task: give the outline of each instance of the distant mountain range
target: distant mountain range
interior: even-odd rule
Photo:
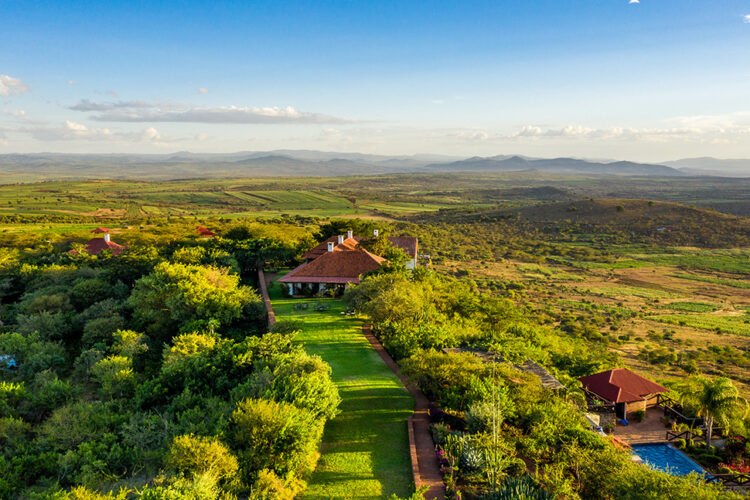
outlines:
[[[750,159],[718,159],[710,157],[700,157],[663,162],[663,164],[680,170],[690,175],[713,175],[733,177],[750,177]]]
[[[537,159],[518,156],[496,156],[492,157],[475,157],[459,161],[447,163],[438,163],[427,165],[427,169],[451,171],[513,171],[534,170],[566,174],[620,175],[639,176],[675,176],[684,175],[680,170],[663,165],[645,164],[623,161],[619,161],[607,163],[571,158]]]
[[[566,158],[543,159],[512,155],[485,157],[460,158],[435,155],[393,156],[352,153],[340,153],[305,150],[278,150],[262,152],[242,152],[222,154],[207,154],[182,152],[160,155],[128,154],[60,154],[52,153],[0,155],[0,183],[32,180],[105,178],[149,180],[216,177],[333,176],[368,175],[404,173],[472,172],[502,172],[533,171],[571,175],[604,176],[701,176],[708,175],[750,177],[750,160],[722,160],[711,158],[686,159],[658,164]]]

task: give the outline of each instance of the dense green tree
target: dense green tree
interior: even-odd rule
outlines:
[[[155,267],[153,272],[137,282],[128,302],[134,310],[134,317],[140,326],[144,328],[154,337],[165,340],[169,338],[165,333],[198,321],[215,320],[224,325],[230,324],[245,314],[255,318],[259,317],[262,310],[262,304],[258,295],[248,287],[240,285],[238,276],[227,273],[227,269],[162,262]]]
[[[707,445],[711,447],[712,434],[714,423],[718,422],[726,426],[734,413],[747,411],[747,402],[740,397],[736,388],[730,379],[723,377],[713,379],[703,376],[692,376],[680,386],[680,400],[686,406],[694,410],[697,415],[705,419]]]
[[[278,476],[287,480],[296,477],[302,477],[311,472],[318,457],[317,444],[322,434],[322,420],[316,420],[313,413],[288,403],[259,399],[247,399],[238,403],[237,407],[232,416],[230,435],[232,446],[237,452],[241,467],[243,480],[247,483],[253,483],[260,471],[266,469],[273,470]]]

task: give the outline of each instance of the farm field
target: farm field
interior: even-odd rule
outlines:
[[[134,219],[161,216],[277,216],[281,214],[320,216],[398,217],[453,208],[524,207],[537,204],[562,202],[570,209],[570,201],[590,197],[650,198],[720,209],[727,207],[742,213],[746,210],[745,195],[750,186],[746,180],[718,180],[711,190],[694,179],[622,178],[615,189],[610,180],[596,177],[514,172],[463,172],[465,173],[397,174],[372,176],[219,178],[147,181],[101,179],[84,181],[69,180],[20,183],[18,179],[0,174],[0,216],[32,215],[50,217],[83,217],[113,219]],[[728,203],[716,204],[718,191]],[[574,204],[579,211],[586,205]],[[667,182],[671,189],[663,190]]]
[[[303,327],[294,342],[300,342],[308,353],[318,355],[331,366],[333,380],[337,386],[341,397],[340,414],[326,425],[318,466],[301,498],[321,500],[331,498],[383,498],[395,493],[404,497],[413,489],[406,420],[413,413],[414,401],[398,379],[387,367],[362,334],[360,321],[340,314],[346,309],[341,301],[330,299],[283,299],[278,284],[273,284],[269,290],[277,320],[299,321]],[[315,306],[324,306],[325,310],[317,311]]]
[[[747,250],[713,250],[690,248],[665,248],[659,252],[644,253],[641,246],[624,246],[611,248],[617,259],[611,262],[581,263],[560,260],[539,265],[507,260],[503,262],[447,261],[437,266],[440,270],[458,275],[467,274],[482,286],[495,280],[520,283],[523,289],[521,302],[526,303],[536,312],[547,315],[559,326],[561,317],[569,316],[582,323],[591,322],[609,337],[610,349],[620,354],[626,365],[658,379],[684,376],[695,369],[712,374],[730,376],[746,396],[750,394],[750,274],[746,272],[749,255]]]

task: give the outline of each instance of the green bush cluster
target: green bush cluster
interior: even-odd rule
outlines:
[[[324,422],[336,415],[340,399],[327,364],[291,343],[299,326],[280,324],[273,333],[264,333],[265,310],[252,285],[258,258],[280,258],[297,247],[280,242],[216,239],[199,244],[177,244],[135,248],[117,257],[54,253],[47,249],[12,253],[10,259],[0,261],[0,354],[14,361],[15,366],[0,365],[0,498],[167,499],[294,498],[304,487],[305,477],[314,467]]]

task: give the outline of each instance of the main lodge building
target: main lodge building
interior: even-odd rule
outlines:
[[[327,288],[342,287],[351,284],[358,284],[361,275],[379,268],[385,259],[366,250],[358,245],[365,238],[358,236],[354,236],[352,231],[348,231],[346,236],[340,235],[331,237],[314,247],[303,255],[305,262],[282,277],[277,281],[288,284],[291,288],[291,293],[296,294],[306,288],[314,293]],[[417,237],[387,237],[391,244],[405,252],[407,256],[407,267],[411,269],[417,266],[418,242]],[[374,230],[373,236],[378,238],[378,231]]]

